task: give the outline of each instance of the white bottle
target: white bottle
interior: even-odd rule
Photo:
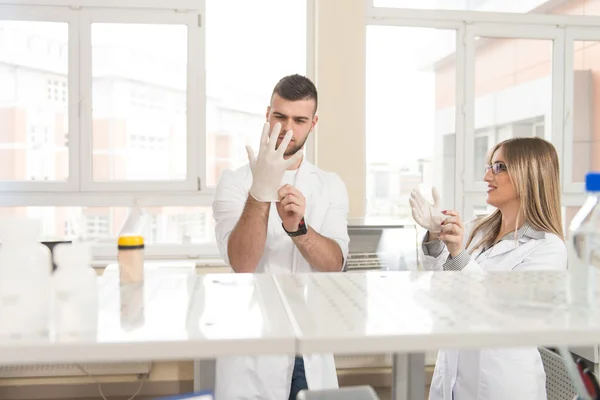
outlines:
[[[48,248],[40,243],[42,228],[41,221],[23,218],[10,217],[0,219],[0,239],[3,243],[0,247],[0,340],[30,340],[47,339],[49,335],[50,319],[51,267],[51,254]]]
[[[97,275],[91,266],[91,247],[87,244],[76,243],[57,245],[54,250],[54,257],[57,268],[53,276],[54,298],[53,305],[53,320],[57,340],[94,340],[97,332],[98,318],[98,298]]]

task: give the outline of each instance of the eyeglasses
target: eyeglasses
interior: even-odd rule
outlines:
[[[496,162],[491,165],[487,164],[485,167],[485,171],[486,175],[487,173],[491,168],[493,174],[496,175],[503,171],[507,171],[507,167],[505,163],[503,162]]]

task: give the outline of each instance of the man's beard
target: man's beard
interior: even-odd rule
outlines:
[[[294,141],[290,141],[290,144],[297,144],[291,148],[290,148],[288,144],[288,149],[284,152],[284,156],[286,157],[290,157],[297,153],[300,149],[301,150],[307,140],[309,135],[310,135],[310,131],[309,133],[300,144]],[[280,145],[276,146],[279,147],[279,146]]]

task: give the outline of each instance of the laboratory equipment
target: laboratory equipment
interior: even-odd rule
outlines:
[[[600,267],[600,243],[599,239],[600,231],[600,173],[587,173],[586,178],[586,190],[588,197],[585,203],[576,214],[570,224],[567,237],[568,263],[568,268],[570,272],[571,288],[571,300],[573,304],[591,304],[594,294],[594,285],[591,284],[596,267]]]
[[[41,221],[15,217],[9,217],[0,221],[0,238],[3,244],[0,250],[0,339],[32,340],[45,339],[49,335],[50,312],[49,301],[50,293],[51,257],[49,249],[39,242],[42,231]]]
[[[91,266],[92,255],[89,244],[75,243],[77,244],[61,244],[56,246],[54,250],[55,258],[58,267],[52,278],[54,291],[53,306],[53,321],[57,338],[63,340],[88,338],[92,339],[96,336],[98,321],[98,300],[97,275]]]
[[[348,258],[346,264],[346,271],[387,270],[416,270],[418,263],[417,231],[415,225],[409,224],[372,224],[365,222],[351,221],[347,229],[350,240]]]

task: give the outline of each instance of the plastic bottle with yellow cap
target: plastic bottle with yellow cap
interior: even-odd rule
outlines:
[[[144,278],[144,238],[141,236],[121,236],[118,240],[118,260],[120,275],[120,280],[122,283],[141,282]]]
[[[131,283],[144,281],[144,238],[142,234],[145,224],[145,216],[141,209],[137,205],[132,210],[118,238],[118,263],[121,283]]]

